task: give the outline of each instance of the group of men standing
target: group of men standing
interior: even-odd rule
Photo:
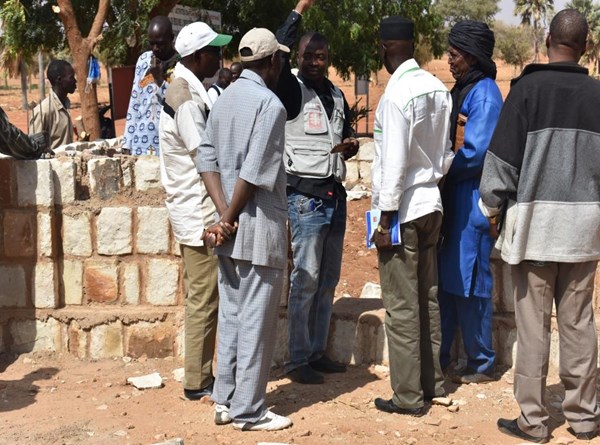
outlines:
[[[397,16],[382,20],[380,55],[391,77],[377,109],[375,128],[376,151],[373,166],[373,206],[381,211],[380,223],[372,237],[377,247],[389,347],[392,399],[375,399],[375,406],[383,411],[414,416],[424,415],[425,401],[444,393],[442,369],[448,366],[455,327],[460,325],[467,359],[467,369],[453,377],[460,383],[483,383],[493,378],[492,321],[490,255],[497,233],[501,256],[510,266],[514,294],[517,331],[517,357],[515,367],[515,396],[522,412],[517,419],[499,419],[497,425],[503,433],[535,443],[547,443],[550,438],[545,392],[550,344],[550,320],[555,303],[560,339],[560,377],[565,387],[564,414],[575,438],[588,440],[598,436],[600,413],[597,403],[597,337],[592,306],[593,284],[600,252],[600,139],[600,125],[595,117],[600,101],[600,83],[577,63],[585,51],[588,28],[585,18],[575,10],[562,10],[552,20],[546,42],[549,64],[530,64],[513,83],[504,106],[494,79],[497,71],[492,59],[494,36],[485,24],[471,21],[457,23],[449,34],[449,64],[456,83],[450,94],[439,80],[419,68],[413,58],[413,23]],[[398,215],[401,244],[392,246],[390,233],[394,215]]]
[[[592,116],[600,101],[600,87],[577,62],[585,50],[587,23],[575,10],[564,10],[553,19],[547,41],[550,64],[529,66],[515,83],[504,106],[495,80],[494,33],[482,22],[460,21],[449,33],[449,64],[456,83],[451,91],[414,61],[414,23],[402,17],[382,19],[380,56],[391,77],[376,112],[373,172],[373,207],[382,213],[372,240],[377,247],[390,358],[392,398],[374,400],[377,410],[414,416],[424,415],[427,401],[445,394],[443,383],[457,326],[461,329],[468,366],[452,378],[459,383],[482,383],[493,379],[491,251],[499,230],[501,253],[514,275],[518,342],[515,389],[522,415],[516,420],[499,419],[498,428],[505,433],[541,444],[549,441],[548,416],[544,404],[552,301],[556,302],[561,342],[561,375],[567,391],[563,409],[574,434],[580,438],[596,437],[600,418],[596,404],[596,334],[591,304],[594,272],[600,253],[600,206],[598,126]],[[339,280],[346,220],[345,163],[358,151],[344,94],[327,79],[328,47],[325,36],[312,32],[300,37],[297,59],[299,75],[292,75],[289,48],[295,43],[302,16],[316,0],[301,0],[275,35],[263,28],[252,29],[240,40],[239,53],[243,69],[237,81],[211,101],[201,82],[217,73],[222,47],[232,39],[199,22],[186,26],[174,41],[178,62],[173,65],[171,85],[165,89],[159,128],[161,170],[171,222],[182,252],[187,287],[184,394],[189,400],[211,395],[215,403],[215,422],[244,430],[275,430],[291,426],[291,420],[270,411],[265,404],[266,385],[275,342],[278,309],[287,255],[287,223],[290,229],[293,258],[288,306],[288,357],[284,370],[293,381],[305,384],[323,384],[323,373],[344,372],[346,367],[329,359],[325,354],[335,288]],[[393,246],[390,232],[397,217],[401,243]],[[216,376],[211,372],[216,334],[217,352]]]

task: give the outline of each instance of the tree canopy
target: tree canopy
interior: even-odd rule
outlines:
[[[435,10],[444,20],[448,27],[451,27],[458,22],[464,20],[475,20],[484,22],[491,26],[495,16],[499,11],[498,0],[437,0],[435,3]]]
[[[588,46],[584,58],[588,62],[594,63],[594,70],[596,73],[600,72],[600,5],[591,0],[573,0],[566,5],[566,8],[575,9],[577,10],[585,16],[589,27]]]

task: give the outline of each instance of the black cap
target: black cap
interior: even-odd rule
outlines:
[[[398,16],[391,16],[381,20],[380,27],[380,36],[381,40],[410,40],[414,39],[414,24],[411,20]]]

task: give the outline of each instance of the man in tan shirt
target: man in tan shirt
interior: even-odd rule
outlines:
[[[75,74],[71,64],[63,60],[53,60],[49,65],[47,71],[47,77],[52,87],[52,90],[46,99],[34,108],[32,116],[29,123],[29,130],[30,134],[37,133],[44,131],[49,135],[50,146],[53,150],[59,146],[71,143],[73,140],[73,127],[69,113],[70,102],[67,96],[75,91],[76,87],[76,83]]]

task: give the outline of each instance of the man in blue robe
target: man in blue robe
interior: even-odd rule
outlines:
[[[445,181],[442,195],[444,211],[438,262],[439,272],[439,301],[442,323],[441,368],[447,368],[451,359],[451,350],[457,326],[461,330],[464,348],[467,355],[467,367],[452,377],[456,383],[481,383],[493,380],[495,357],[492,342],[492,276],[490,268],[490,255],[493,245],[489,223],[478,207],[480,178],[486,153],[502,106],[502,97],[494,80],[496,76],[496,66],[491,58],[495,41],[493,33],[485,23],[467,20],[457,23],[451,30],[449,36],[448,64],[456,83],[452,90],[453,108],[451,119],[451,138],[456,155]]]

